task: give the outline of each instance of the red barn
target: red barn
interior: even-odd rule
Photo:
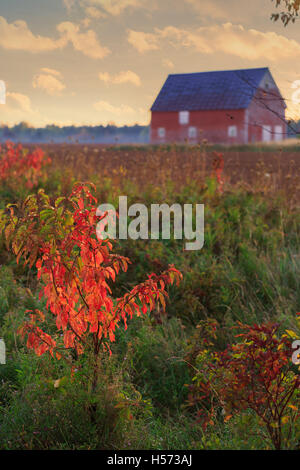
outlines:
[[[185,142],[196,143],[206,139],[209,143],[242,144],[261,142],[279,141],[286,137],[285,111],[286,107],[284,100],[268,68],[250,69],[169,75],[151,109],[151,143],[156,144],[178,142]]]

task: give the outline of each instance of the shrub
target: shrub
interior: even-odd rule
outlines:
[[[252,410],[259,420],[260,425],[264,427],[266,431],[265,439],[270,439],[275,449],[280,449],[288,446],[295,422],[299,417],[298,407],[300,378],[292,362],[292,350],[290,338],[286,335],[279,336],[279,324],[268,324],[248,326],[240,324],[239,326],[243,332],[237,335],[242,341],[232,345],[222,352],[217,352],[207,355],[202,351],[198,357],[198,365],[199,369],[194,379],[194,384],[190,388],[190,405],[200,404],[204,406],[198,410],[198,417],[205,427],[209,424],[213,424],[219,413],[223,413],[224,421],[228,421],[235,414],[244,410]]]
[[[47,332],[40,328],[39,324],[47,325],[45,314],[41,310],[29,311],[29,317],[20,330],[20,334],[27,337],[27,346],[40,356],[48,352],[57,359],[63,358],[72,364],[69,353],[71,350],[75,358],[81,355],[85,349],[89,350],[93,359],[91,364],[92,390],[96,391],[99,374],[99,349],[110,350],[110,342],[115,341],[115,331],[122,320],[127,328],[127,319],[152,311],[156,303],[160,303],[164,310],[167,294],[166,287],[174,282],[179,283],[181,275],[172,265],[160,275],[151,274],[146,281],[134,287],[127,293],[118,299],[114,299],[108,281],[114,281],[120,270],[126,271],[129,260],[122,255],[113,254],[110,239],[96,240],[96,226],[101,218],[97,214],[98,204],[88,185],[77,184],[74,188],[70,196],[57,198],[52,206],[48,196],[41,190],[35,195],[29,197],[14,209],[10,205],[7,217],[3,217],[2,225],[7,239],[11,244],[18,261],[22,256],[31,267],[35,262],[38,272],[38,279],[43,279],[44,287],[40,295],[45,297],[49,314],[57,328],[56,333]]]

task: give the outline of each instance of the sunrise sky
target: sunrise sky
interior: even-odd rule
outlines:
[[[61,125],[78,124],[106,124],[113,121],[118,125],[139,123],[148,125],[150,118],[149,109],[168,74],[214,70],[269,66],[287,102],[289,117],[300,117],[299,105],[292,105],[291,98],[296,89],[290,88],[293,82],[300,79],[300,23],[292,24],[285,28],[281,23],[271,23],[270,16],[275,9],[274,3],[269,0],[42,0],[0,0],[0,80],[6,81],[7,93],[7,103],[0,106],[0,123],[13,124],[24,120],[35,126],[43,126],[50,123]]]

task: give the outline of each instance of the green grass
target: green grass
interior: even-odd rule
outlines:
[[[145,187],[142,192],[128,181],[122,188],[113,188],[108,179],[95,178],[98,196],[103,200],[114,203],[126,187],[130,200],[143,202],[147,205],[156,202],[205,203],[205,247],[200,251],[184,252],[182,241],[121,241],[116,250],[132,260],[128,273],[120,275],[112,290],[115,296],[121,295],[151,272],[160,272],[172,262],[183,274],[183,280],[179,287],[170,288],[166,314],[155,310],[152,315],[132,320],[127,331],[120,327],[111,355],[103,355],[100,385],[97,394],[97,415],[92,420],[89,413],[90,397],[84,374],[89,374],[89,359],[85,356],[79,360],[82,369],[71,378],[69,365],[44,357],[37,357],[28,351],[16,332],[22,322],[25,310],[35,308],[45,309],[45,303],[37,298],[41,286],[36,282],[35,271],[17,265],[2,242],[0,252],[0,335],[6,340],[8,361],[6,366],[0,366],[0,449],[256,449],[271,448],[261,438],[261,431],[253,416],[246,412],[226,423],[220,423],[204,432],[195,419],[195,410],[186,406],[188,385],[192,383],[193,371],[187,360],[192,339],[200,323],[210,318],[216,319],[220,327],[214,346],[220,350],[235,339],[231,328],[238,321],[252,323],[270,320],[281,322],[282,330],[296,327],[295,315],[300,309],[300,258],[299,254],[300,218],[299,210],[280,197],[231,188],[221,195],[217,192],[213,180],[198,186],[194,181],[179,190],[171,181],[162,188]],[[47,182],[47,188],[54,195],[64,187],[63,176],[56,175],[56,179]],[[290,445],[295,449],[298,445],[294,440]],[[6,198],[13,198],[13,194],[7,193]],[[60,378],[59,387],[53,386]]]

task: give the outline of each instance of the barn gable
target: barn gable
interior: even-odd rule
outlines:
[[[190,111],[213,110],[223,110],[246,109],[248,108],[259,86],[275,88],[279,91],[268,68],[256,68],[254,69],[249,69],[222,71],[182,74],[175,74],[169,75],[150,111],[162,111],[167,112],[185,110]]]
[[[269,69],[267,69],[267,71],[264,75],[258,87],[261,89],[266,90],[264,91],[271,96],[268,97],[274,101],[274,97],[278,98],[281,103],[285,109],[287,108],[286,104],[275,81]]]

